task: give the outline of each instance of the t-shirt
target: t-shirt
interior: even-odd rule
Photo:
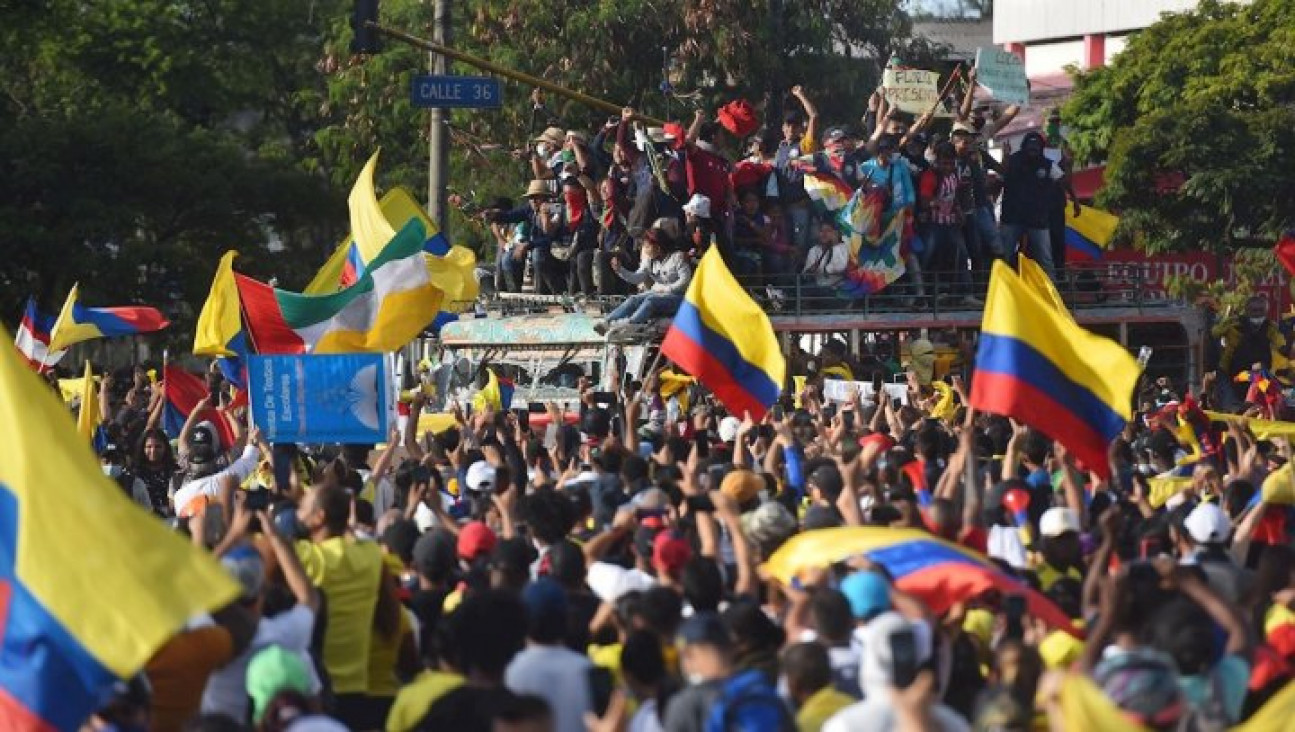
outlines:
[[[658,712],[658,707],[656,699],[648,699],[643,701],[630,719],[627,728],[628,732],[664,732]]]
[[[689,147],[686,154],[688,187],[690,194],[700,193],[710,198],[712,219],[722,219],[728,210],[731,185],[730,175],[731,164],[709,144],[700,141]]]
[[[565,647],[536,645],[524,649],[513,658],[505,671],[505,684],[513,693],[534,695],[545,699],[554,714],[554,732],[585,732],[584,714],[592,710],[592,698],[588,672],[594,667],[588,658]]]
[[[633,591],[645,591],[655,586],[657,582],[655,577],[636,568],[627,568],[607,562],[598,561],[591,564],[587,571],[586,582],[595,595],[604,602],[614,602],[626,593]]]
[[[368,696],[390,698],[396,696],[401,683],[395,673],[400,649],[405,640],[406,636],[415,632],[413,612],[402,607],[397,632],[389,639],[374,629],[369,655],[368,674],[369,681]]]
[[[265,648],[274,645],[298,654],[312,674],[311,693],[317,693],[323,686],[315,674],[314,664],[309,652],[316,614],[314,610],[304,605],[296,605],[277,616],[261,618],[250,646],[238,658],[211,674],[202,696],[201,710],[204,714],[219,713],[240,721],[247,719],[249,706],[245,683],[247,667],[252,657]]]
[[[795,720],[798,732],[819,732],[826,721],[842,709],[855,703],[855,699],[838,691],[829,685],[809,697],[797,712]]]
[[[299,541],[295,544],[296,552],[309,578],[323,593],[327,599],[328,619],[324,640],[323,658],[336,694],[365,693],[368,688],[368,664],[374,616],[384,568],[381,550],[376,543],[344,537],[334,537],[318,543]]]
[[[1031,158],[1022,150],[1008,156],[1002,201],[1001,223],[1005,224],[1020,225],[1032,228],[1047,228],[1048,218],[1048,202],[1050,190],[1063,174],[1058,165],[1045,157]]]
[[[427,670],[399,690],[388,715],[385,726],[386,732],[407,732],[414,729],[428,712],[434,703],[449,692],[459,687],[465,682],[460,675]]]
[[[897,722],[894,706],[889,699],[879,698],[879,695],[873,695],[862,701],[845,708],[829,719],[821,728],[823,732],[890,732],[896,728]],[[936,703],[929,709],[933,725],[928,732],[970,732],[971,728],[965,720],[951,709],[943,704]]]
[[[180,730],[186,722],[198,712],[209,676],[217,669],[231,662],[233,658],[233,640],[228,630],[217,624],[183,632],[169,640],[146,665],[145,671],[152,688],[152,730],[159,731]]]
[[[233,476],[240,484],[256,469],[259,461],[259,451],[257,447],[250,445],[245,447],[240,457],[232,465],[214,474],[184,483],[175,493],[173,500],[176,515],[184,517],[192,515],[205,505],[205,501],[215,498],[219,493],[222,483],[226,477]],[[190,506],[191,501],[194,505]]]
[[[722,695],[724,680],[714,680],[691,686],[679,692],[668,701],[666,709],[664,728],[667,732],[703,732],[713,704]]]

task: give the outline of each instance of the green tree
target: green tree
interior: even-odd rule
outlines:
[[[1149,250],[1190,249],[1229,251],[1242,246],[1270,246],[1281,231],[1295,223],[1295,106],[1295,0],[1258,0],[1250,5],[1206,0],[1193,12],[1169,15],[1134,36],[1109,66],[1077,75],[1075,93],[1063,111],[1071,130],[1070,141],[1080,159],[1107,161],[1106,182],[1098,203],[1121,212],[1121,236]]]
[[[237,248],[245,254],[244,265],[260,275],[302,281],[346,225],[344,202],[307,163],[319,115],[300,101],[295,90],[324,83],[315,68],[327,18],[292,0],[107,0],[95,4],[53,0],[11,4],[0,32],[0,130],[0,228],[7,260],[0,272],[0,308],[8,320],[30,293],[48,309],[55,311],[73,282],[80,281],[85,302],[93,304],[150,303],[164,308],[176,323],[172,339],[186,341],[193,315],[204,300],[216,260],[224,249]]]

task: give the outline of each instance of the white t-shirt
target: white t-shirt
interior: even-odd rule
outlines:
[[[661,722],[658,716],[657,703],[655,699],[649,699],[642,702],[638,709],[631,718],[627,727],[628,732],[664,732]]]
[[[592,709],[589,674],[593,664],[587,657],[561,646],[530,646],[516,655],[505,671],[505,684],[510,691],[520,694],[532,694],[545,699],[554,714],[554,732],[586,732],[584,714]]]
[[[258,467],[259,451],[256,446],[247,445],[238,460],[223,470],[208,476],[187,482],[178,489],[173,498],[173,504],[177,515],[184,515],[184,509],[189,502],[200,496],[214,499],[219,493],[221,484],[227,476],[234,476],[240,484]]]
[[[594,594],[603,602],[614,602],[627,593],[633,591],[645,591],[655,586],[657,582],[655,577],[636,568],[625,568],[615,564],[599,561],[591,564],[587,569],[586,583]]]
[[[245,685],[247,667],[252,657],[265,648],[276,645],[301,656],[311,674],[311,693],[319,693],[322,685],[315,672],[309,649],[316,613],[308,607],[300,604],[272,618],[262,618],[258,624],[253,640],[244,652],[224,667],[213,672],[208,679],[201,703],[201,712],[225,714],[240,722],[248,718],[248,698]]]

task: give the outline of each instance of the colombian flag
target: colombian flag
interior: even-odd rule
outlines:
[[[97,338],[131,335],[157,331],[169,326],[169,322],[157,309],[149,307],[122,307],[92,308],[81,305],[79,301],[79,285],[74,285],[53,328],[48,350],[58,351],[80,342]]]
[[[711,390],[733,415],[749,412],[753,419],[760,420],[779,397],[785,376],[785,361],[767,315],[736,281],[725,265],[716,248],[712,247],[704,255],[693,277],[679,310],[662,343],[662,353]]]
[[[1081,205],[1079,215],[1075,216],[1072,206],[1065,206],[1066,218],[1066,258],[1067,262],[1101,261],[1119,222],[1119,218],[1105,211]]]
[[[114,681],[134,675],[190,618],[235,600],[240,590],[225,570],[213,559],[135,505],[110,478],[105,477],[89,445],[77,435],[73,419],[55,395],[10,349],[0,349],[0,460],[0,611],[0,728],[7,730],[75,730],[111,696]]]
[[[239,295],[232,264],[239,252],[231,250],[225,253],[220,260],[208,297],[199,316],[195,332],[193,351],[194,355],[219,357],[219,366],[226,379],[243,390],[246,384],[244,358],[249,353],[241,320]]]
[[[206,382],[202,377],[188,372],[176,366],[168,364],[164,367],[164,382],[165,402],[163,416],[163,429],[170,438],[178,438],[185,423],[191,413],[203,399],[209,396],[209,390]],[[199,417],[200,422],[207,421],[212,423],[224,448],[229,449],[235,442],[234,431],[226,416],[213,406],[206,409]]]
[[[1131,403],[1140,370],[1136,361],[1121,345],[1083,329],[1047,300],[1002,262],[995,262],[992,271],[970,398],[972,408],[1015,418],[1061,442],[1092,470],[1109,478],[1107,447],[1131,417]]]
[[[897,588],[920,599],[936,614],[942,614],[955,604],[970,600],[992,589],[1008,594],[1025,595],[1029,613],[1041,619],[1050,626],[1081,637],[1065,613],[1047,598],[1003,571],[984,555],[938,538],[922,530],[884,527],[842,527],[808,531],[793,537],[773,554],[763,568],[787,586],[803,570],[826,567],[860,554],[887,570]]]

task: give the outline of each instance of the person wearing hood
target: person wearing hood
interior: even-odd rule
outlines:
[[[1025,236],[1027,240],[1023,252],[1047,272],[1050,277],[1056,277],[1048,224],[1049,203],[1052,188],[1065,176],[1059,164],[1044,155],[1044,137],[1037,132],[1029,132],[1023,139],[1020,150],[1011,154],[1007,160],[1002,206],[1000,237],[1004,254],[1013,259],[1020,239]]]

